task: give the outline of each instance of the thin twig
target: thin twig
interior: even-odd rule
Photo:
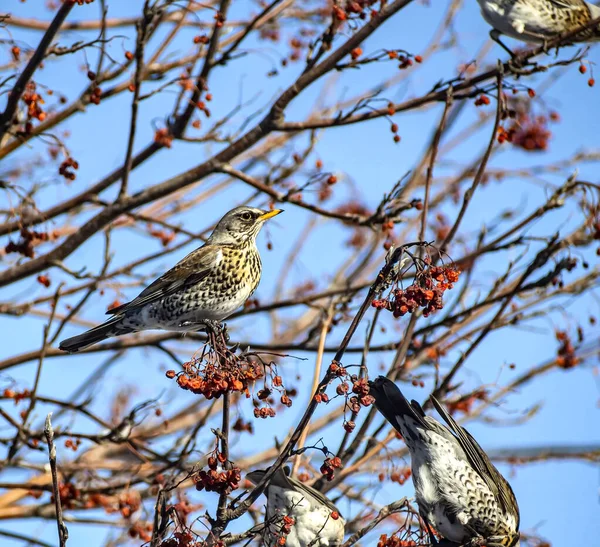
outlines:
[[[60,547],[65,547],[68,539],[68,530],[64,522],[60,495],[58,478],[56,448],[54,444],[54,433],[51,421],[52,413],[50,412],[46,418],[44,431],[48,445],[50,469],[51,469],[54,502]]]

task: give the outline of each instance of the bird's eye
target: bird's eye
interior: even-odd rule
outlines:
[[[241,219],[245,221],[249,221],[253,218],[251,213],[249,212],[245,212],[241,214]]]

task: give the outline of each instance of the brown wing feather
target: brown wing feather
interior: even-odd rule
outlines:
[[[482,448],[468,431],[457,423],[456,421],[441,404],[436,398],[432,396],[433,405],[455,435],[471,464],[497,498],[505,513],[515,514],[518,520],[519,512],[517,502],[512,489],[509,484],[498,471]]]
[[[197,283],[206,277],[211,271],[218,259],[220,251],[219,247],[212,245],[205,245],[189,254],[168,271],[152,283],[133,300],[120,306],[110,309],[106,313],[110,315],[137,310],[142,307],[174,293],[183,287]]]

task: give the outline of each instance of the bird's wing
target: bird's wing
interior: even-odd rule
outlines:
[[[306,496],[311,500],[313,504],[317,504],[324,505],[332,511],[337,512],[341,518],[341,514],[335,505],[325,496],[320,492],[310,486],[290,477],[290,468],[287,466],[278,470],[271,478],[269,485],[278,487],[289,490],[295,490]],[[246,475],[246,478],[257,484],[268,470],[256,470]]]
[[[222,257],[222,252],[219,247],[212,245],[204,245],[189,254],[163,275],[157,279],[145,289],[132,301],[111,309],[105,312],[110,315],[137,310],[146,305],[174,293],[184,287],[192,285],[204,279],[220,261]]]
[[[550,3],[555,7],[559,9],[576,10],[581,10],[588,11],[588,8],[586,4],[585,0],[549,0]]]
[[[286,477],[287,480],[292,487],[297,491],[303,494],[306,494],[309,498],[313,498],[313,502],[327,507],[333,512],[337,512],[341,518],[341,514],[337,508],[332,501],[319,491],[306,484],[302,483],[302,482],[290,477]]]
[[[484,481],[490,490],[495,496],[505,513],[516,514],[518,519],[519,512],[516,498],[509,484],[498,471],[482,448],[468,431],[457,423],[456,421],[435,397],[431,396],[433,405],[455,435],[460,445],[464,451],[471,465]]]

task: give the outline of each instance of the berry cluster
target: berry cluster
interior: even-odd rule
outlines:
[[[581,362],[575,353],[575,348],[567,332],[565,331],[556,331],[556,338],[560,344],[557,353],[556,363],[558,367],[565,369],[569,369],[574,367]]]
[[[68,509],[72,509],[76,506],[76,502],[80,500],[81,496],[81,492],[73,483],[69,482],[61,482],[58,486],[58,492],[60,499],[62,507]],[[54,495],[52,495],[51,500],[54,501]]]
[[[150,542],[152,538],[152,532],[153,526],[151,522],[142,522],[140,521],[133,524],[128,530],[128,534],[130,538],[134,539],[138,538],[145,542]]]
[[[76,174],[74,170],[78,169],[79,165],[77,161],[70,157],[68,157],[59,165],[59,174],[65,178],[65,179],[70,181],[75,180]]]
[[[388,537],[388,535],[386,534],[381,535],[377,544],[377,547],[413,547],[417,545],[414,540],[401,540],[398,536],[394,534]]]
[[[129,518],[141,508],[141,496],[139,492],[135,490],[129,490],[124,492],[119,496],[118,503],[118,509],[121,514],[123,518]]]
[[[463,397],[461,397],[455,401],[447,401],[446,405],[450,413],[453,414],[458,411],[468,414],[471,412],[473,404],[477,401],[485,401],[488,395],[487,390],[483,389],[479,389]]]
[[[173,139],[173,135],[169,131],[167,128],[159,128],[155,133],[154,138],[154,142],[159,145],[167,148],[171,148]]]
[[[414,283],[406,289],[393,289],[389,298],[372,300],[372,306],[378,309],[385,309],[392,312],[395,317],[401,317],[408,313],[412,313],[418,308],[423,308],[423,316],[426,317],[432,313],[443,308],[443,295],[446,290],[451,289],[458,280],[460,271],[453,266],[432,266],[416,274]]]
[[[5,247],[4,250],[6,254],[13,253],[18,253],[28,258],[35,258],[34,246],[41,243],[54,240],[59,236],[54,232],[37,232],[23,227],[20,232],[21,240],[17,242],[10,241]]]
[[[285,514],[281,519],[281,525],[275,534],[272,534],[277,536],[276,545],[282,546],[286,544],[287,540],[287,535],[289,535],[293,526],[295,525],[295,519]]]
[[[196,541],[193,535],[190,531],[176,531],[173,536],[164,540],[160,543],[160,547],[200,547],[205,543],[198,541]],[[213,543],[216,547],[222,547],[223,543],[221,541],[217,541]]]
[[[336,389],[336,395],[345,397],[345,408],[349,410],[354,414],[358,414],[361,408],[371,406],[375,400],[369,393],[369,389],[368,381],[364,378],[360,378],[356,375],[350,375],[342,365],[334,361],[329,368],[329,374],[341,380]],[[344,419],[343,427],[349,433],[353,431],[356,425],[354,421]],[[321,398],[326,398],[325,403],[329,400],[326,394],[321,394]]]
[[[329,481],[333,480],[334,476],[334,470],[342,467],[342,462],[340,458],[336,456],[332,458],[328,457],[326,458],[320,468],[320,471],[327,480]]]
[[[67,439],[64,443],[65,448],[69,448],[74,451],[77,451],[81,443],[81,439],[74,439],[76,440],[71,439]]]
[[[31,81],[27,83],[27,85],[21,99],[27,107],[27,123],[29,127],[26,126],[26,132],[29,133],[31,129],[31,120],[36,119],[42,122],[46,119],[46,113],[43,111],[42,106],[45,102],[42,96],[37,91],[35,82]]]
[[[399,485],[403,485],[410,478],[412,474],[411,468],[407,467],[399,471],[395,471],[390,474],[390,480],[399,484]]]
[[[363,20],[367,18],[367,9],[377,3],[377,0],[347,0],[343,7],[339,5],[334,5],[332,9],[334,20],[341,22],[351,19],[356,18]],[[377,14],[377,11],[370,9],[369,13],[372,18]]]
[[[168,370],[166,374],[168,378],[177,378],[177,383],[182,389],[191,391],[197,394],[202,394],[208,399],[217,398],[227,392],[236,392],[245,393],[248,398],[250,396],[248,388],[250,384],[263,376],[263,372],[259,364],[242,358],[226,349],[222,357],[212,348],[204,351],[200,357],[184,363],[182,373],[176,374],[174,370]]]
[[[193,478],[195,484],[196,490],[200,491],[205,490],[208,492],[216,492],[220,494],[229,494],[234,490],[238,488],[241,480],[241,469],[232,465],[229,469],[223,469],[223,465],[228,463],[224,455],[216,450],[208,459],[208,471],[204,470],[200,470]]]
[[[155,229],[148,225],[148,231],[149,235],[158,239],[161,243],[163,247],[167,247],[175,238],[175,232],[162,229]]]
[[[5,398],[14,399],[16,405],[22,400],[30,398],[31,393],[29,389],[25,389],[20,392],[14,390],[10,388],[6,388],[3,392],[3,397]]]

